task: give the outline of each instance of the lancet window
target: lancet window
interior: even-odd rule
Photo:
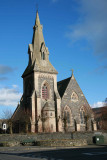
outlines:
[[[49,90],[47,85],[45,83],[42,88],[42,98],[45,99],[49,99]]]
[[[81,124],[84,124],[84,121],[85,113],[83,108],[81,108],[80,111],[80,116]]]
[[[45,53],[43,51],[41,54],[42,60],[45,60]]]
[[[64,120],[68,123],[66,124],[70,124],[70,122],[71,116],[70,118],[71,114],[71,111],[69,107],[67,105],[64,109]]]

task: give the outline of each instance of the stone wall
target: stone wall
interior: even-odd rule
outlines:
[[[6,134],[0,134],[0,142],[4,142],[8,141],[10,142],[12,141],[17,142],[15,141],[20,142],[27,139],[33,139],[34,141],[47,140],[63,140],[67,139],[65,140],[70,139],[68,140],[72,139],[76,140],[77,139],[86,139],[88,143],[89,144],[93,144],[93,137],[96,135],[103,135],[104,137],[104,143],[107,144],[107,132],[76,132],[72,133],[50,133],[52,134],[48,133],[34,134],[14,134],[10,135]]]
[[[82,139],[81,141],[81,139],[77,140],[73,139],[74,140],[70,139],[72,140],[48,140],[38,141],[34,144],[37,146],[45,146],[58,147],[56,146],[61,147],[65,147],[80,146],[86,146],[87,145],[87,141]]]
[[[68,85],[62,98],[61,104],[62,110],[62,112],[67,105],[70,108],[71,112],[71,119],[72,119],[70,123],[74,124],[72,125],[74,126],[70,125],[72,126],[70,130],[69,128],[69,131],[75,131],[75,128],[74,119],[77,127],[78,132],[79,131],[85,131],[87,127],[88,132],[89,131],[92,131],[91,118],[90,106],[89,105],[83,93],[75,79],[73,75]],[[83,107],[85,107],[88,112],[87,113],[88,117],[90,117],[88,121],[84,123],[85,122],[81,122],[81,121],[85,121],[85,119],[84,118],[80,116],[80,109]],[[76,98],[76,99],[71,98],[73,93],[75,94]],[[86,124],[87,122],[87,126]],[[85,110],[84,111],[85,113]]]

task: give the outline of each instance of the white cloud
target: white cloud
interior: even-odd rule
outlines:
[[[13,88],[18,88],[18,85],[13,85],[12,84]]]
[[[106,103],[104,102],[97,102],[92,105],[90,106],[93,108],[97,108],[105,106]]]
[[[13,72],[14,69],[8,66],[2,65],[0,65],[0,74],[6,74],[12,72]]]
[[[23,94],[18,91],[18,87],[15,87],[18,85],[13,85],[12,88],[1,88],[0,91],[0,106],[12,106],[16,107],[18,103],[18,102],[20,99],[22,95]]]
[[[79,40],[84,39],[86,40],[93,46],[94,52],[97,55],[99,55],[107,58],[107,0],[81,0],[76,2],[79,3],[79,9],[78,9],[80,17],[79,18],[77,23],[73,25],[70,26],[70,30],[68,34],[66,35],[72,40],[70,41],[75,42]]]
[[[6,77],[0,77],[0,81],[4,81],[9,79]]]

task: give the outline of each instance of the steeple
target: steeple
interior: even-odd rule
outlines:
[[[36,26],[40,25],[40,21],[38,11],[37,9],[36,17],[35,26],[38,25]]]
[[[40,25],[40,21],[38,11],[37,11],[36,15],[36,19],[35,24],[33,28],[34,32],[33,30],[33,40],[32,38],[33,51],[32,64],[36,61],[34,60],[40,60],[41,58],[40,48],[42,43],[44,43],[44,39],[42,30],[43,28],[41,24]]]
[[[29,44],[28,50],[29,58],[29,62],[28,66],[25,71],[23,75],[21,76],[23,77],[27,74],[33,70],[34,71],[49,73],[53,73],[57,74],[57,72],[50,62],[49,61],[49,53],[48,49],[45,45],[45,43],[43,35],[43,27],[40,23],[40,21],[38,11],[36,13],[36,17],[35,24],[33,28],[33,33],[32,44]]]
[[[42,33],[42,27],[43,28],[41,24],[40,25],[40,21],[38,11],[36,13],[36,17],[35,24],[33,28],[34,31],[33,36],[32,43],[34,43],[35,35],[36,37],[35,32],[36,32],[41,30]],[[43,32],[42,35],[43,37]],[[38,38],[37,36],[36,38]],[[43,40],[44,42],[44,39]]]

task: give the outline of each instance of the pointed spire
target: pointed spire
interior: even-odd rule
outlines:
[[[32,44],[34,44],[35,47],[36,45],[41,45],[42,42],[44,42],[43,33],[42,33],[42,29],[43,28],[42,25],[40,24],[39,14],[38,14],[38,9],[36,13],[36,20],[35,20],[35,24],[33,28],[34,29],[34,33],[33,34]],[[38,46],[39,48],[40,46]],[[34,42],[35,41],[35,42]],[[38,42],[37,41],[38,41]],[[34,43],[35,43],[35,44]],[[40,48],[39,49],[40,49]]]
[[[33,30],[32,46],[33,50],[32,59],[32,64],[33,64],[35,60],[36,60],[36,61],[41,59],[41,51],[40,51],[42,43],[44,43],[44,39],[42,30],[43,28],[41,24],[40,23],[39,14],[38,13],[38,9],[36,13],[36,18],[34,27],[33,28],[34,32]]]
[[[74,70],[72,68],[72,75],[73,77]]]
[[[31,73],[33,71],[38,71],[36,72],[40,71],[41,72],[58,74],[58,73],[54,67],[52,65],[49,60],[49,52],[47,47],[46,47],[43,35],[43,27],[40,23],[39,14],[38,15],[38,11],[37,9],[36,16],[35,24],[33,28],[33,33],[32,44],[29,44],[28,52],[29,56],[29,62],[27,67],[25,71],[22,76],[23,78],[27,75]],[[45,58],[42,57],[42,55],[46,55],[44,56]]]
[[[74,79],[74,71],[75,70],[71,69],[72,73],[71,78]]]
[[[40,25],[40,21],[38,11],[38,9],[36,13],[36,17],[35,26],[36,26]]]

